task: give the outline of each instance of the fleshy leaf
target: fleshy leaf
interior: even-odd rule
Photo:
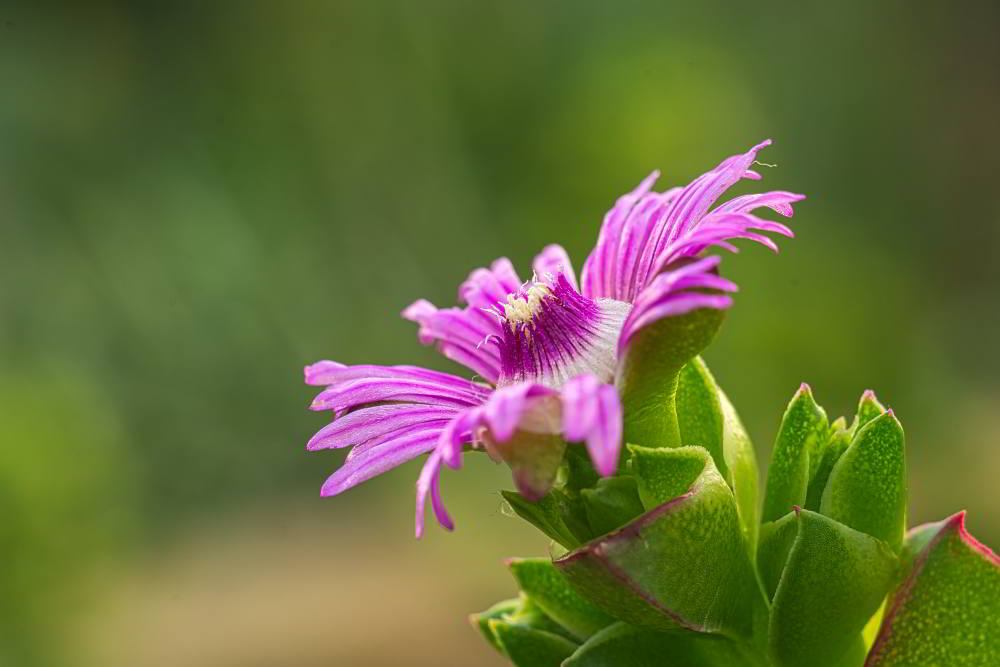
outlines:
[[[793,511],[776,521],[766,523],[762,525],[760,533],[760,541],[757,553],[757,562],[760,575],[769,599],[773,599],[774,595],[788,559],[788,555],[799,532],[799,526],[797,514]]]
[[[723,447],[726,461],[730,475],[727,479],[736,499],[736,504],[749,554],[755,554],[759,521],[758,516],[758,470],[756,456],[752,443],[739,417],[725,393],[720,389],[719,394],[724,420]]]
[[[913,558],[906,578],[891,598],[879,633],[865,663],[866,667],[900,667],[914,665],[943,665],[987,667],[1000,665],[1000,558],[987,547],[974,539],[964,528],[964,511],[944,521],[914,529],[907,537],[904,554]]]
[[[856,647],[860,634],[870,617],[875,613],[897,576],[898,560],[887,544],[866,534],[856,531],[820,514],[800,509],[797,514],[798,531],[790,550],[773,599],[768,641],[773,662],[780,667],[822,667],[840,665],[845,655]]]
[[[858,430],[850,446],[834,466],[822,498],[820,510],[823,514],[853,528],[885,541],[898,551],[901,545],[906,512],[906,493],[904,435],[901,425],[891,410],[870,421]]]
[[[606,534],[626,524],[642,513],[644,509],[639,497],[636,480],[629,476],[621,476],[600,479],[595,487],[590,489],[583,489],[580,493],[593,536]]]
[[[548,558],[528,558],[526,559],[511,559],[507,563],[519,586],[523,593],[545,612],[547,616],[568,630],[577,638],[584,639],[614,622],[614,619],[604,613],[574,591]]]
[[[847,428],[845,419],[841,417],[830,424],[830,433],[826,443],[822,448],[819,464],[813,474],[808,486],[805,508],[814,511],[820,511],[822,495],[826,487],[831,472],[837,462],[850,445],[854,431]]]
[[[813,472],[819,467],[821,448],[827,440],[828,427],[826,414],[815,401],[809,386],[803,383],[787,407],[777,436],[768,472],[762,518],[766,522],[775,520],[786,514],[795,506],[803,506],[806,501],[809,481]]]
[[[577,499],[570,496],[560,489],[554,489],[535,503],[512,491],[500,491],[503,497],[516,514],[533,525],[549,537],[568,549],[576,548],[584,541],[589,538],[590,530],[582,505]]]
[[[578,645],[559,635],[527,626],[499,619],[492,619],[487,622],[491,631],[505,654],[516,667],[557,667],[577,649]]]
[[[697,451],[704,462],[702,471],[686,491],[665,501],[622,528],[588,543],[554,562],[576,590],[611,615],[635,625],[661,630],[687,629],[746,637],[751,631],[758,587],[743,539],[733,494],[703,448],[655,449],[630,446],[634,460],[650,460],[655,455],[674,461],[685,470],[690,470],[692,452]],[[640,494],[646,501],[669,495],[669,486],[644,489],[640,475]],[[637,470],[647,469],[639,462]],[[679,473],[671,479],[682,480]]]
[[[723,437],[724,419],[717,386],[701,358],[696,357],[684,366],[679,376],[676,404],[681,444],[686,445],[703,447],[710,453],[720,473],[727,479],[728,468],[723,451]]]
[[[852,434],[856,434],[858,430],[874,419],[886,412],[886,408],[877,399],[875,393],[871,390],[866,390],[860,398],[856,416],[851,428]]]
[[[682,444],[675,402],[680,372],[684,365],[702,351],[713,339],[724,317],[724,310],[704,308],[683,315],[661,319],[638,331],[628,346],[619,365],[616,383],[621,394],[624,411],[624,441],[648,447],[672,447]]]
[[[470,615],[470,622],[477,627],[485,639],[498,651],[503,653],[503,649],[489,626],[489,621],[493,619],[499,619],[514,613],[521,606],[522,600],[520,597],[499,602],[482,612]]]
[[[755,547],[756,535],[758,525],[757,504],[758,468],[752,444],[735,410],[701,358],[697,356],[685,366],[680,375],[677,397],[677,410],[682,444],[702,446],[710,452],[714,462],[734,493],[748,547],[751,553]]]
[[[663,667],[668,664],[683,667],[767,667],[767,662],[744,646],[724,638],[686,633],[664,633],[647,630],[623,623],[617,623],[601,631],[579,647],[573,655],[563,663],[563,667]]]

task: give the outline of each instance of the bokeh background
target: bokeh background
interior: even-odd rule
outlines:
[[[931,520],[968,507],[972,532],[996,548],[1000,543],[1000,354],[1000,203],[995,184],[1000,150],[1000,48],[997,3],[468,2],[2,3],[0,13],[0,664],[36,666],[500,665],[464,617],[513,592],[501,558],[545,553],[546,541],[504,511],[496,490],[510,485],[506,471],[475,455],[443,485],[460,530],[412,538],[413,463],[330,501],[318,499],[318,488],[342,454],[305,454],[304,442],[326,419],[305,410],[312,392],[300,383],[302,364],[327,357],[350,363],[416,363],[450,369],[396,314],[418,296],[446,305],[468,271],[504,254],[526,269],[535,250],[558,240],[581,266],[607,207],[655,167],[664,170],[664,185],[684,182],[768,136],[764,186],[808,193],[778,257],[755,246],[725,260],[724,271],[744,288],[707,360],[743,415],[765,464],[782,409],[801,380],[808,380],[831,414],[847,413],[868,386],[894,408],[907,426],[913,522]]]

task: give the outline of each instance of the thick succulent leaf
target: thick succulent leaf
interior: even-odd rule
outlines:
[[[776,521],[766,523],[762,525],[760,533],[760,541],[757,553],[757,560],[758,570],[769,599],[773,599],[776,590],[787,561],[789,553],[799,532],[799,523],[797,513],[793,511]]]
[[[841,417],[830,424],[830,434],[820,453],[819,463],[809,482],[804,508],[819,512],[823,493],[834,466],[850,445],[854,431],[848,428],[845,418]]]
[[[579,645],[557,634],[500,619],[490,619],[487,624],[505,654],[516,667],[560,667],[563,661],[575,652]]]
[[[855,419],[851,427],[852,434],[856,433],[857,431],[868,423],[886,412],[886,408],[878,401],[874,392],[870,390],[866,390],[862,395],[860,399]]]
[[[688,633],[663,633],[643,629],[623,623],[618,623],[605,629],[580,646],[572,656],[563,663],[563,667],[662,667],[675,665],[681,667],[767,667],[766,661],[747,646],[721,637]]]
[[[681,370],[677,395],[677,412],[682,445],[702,446],[710,452],[717,467],[734,492],[743,528],[751,554],[755,544],[758,522],[757,505],[758,468],[752,444],[735,410],[700,357],[695,357]]]
[[[644,510],[638,492],[636,480],[630,475],[600,479],[594,488],[581,490],[580,493],[593,536],[603,535],[624,525],[640,515]]]
[[[670,500],[688,492],[705,470],[711,459],[709,453],[703,448],[698,446],[682,447],[665,450],[628,445],[628,449],[631,455],[630,466],[638,485],[638,494],[642,504],[646,510],[651,510]]]
[[[1000,665],[1000,558],[987,547],[974,539],[964,528],[964,511],[944,521],[915,529],[908,535],[904,557],[911,561],[907,576],[891,598],[878,636],[865,663],[866,667],[898,667],[914,665],[941,665],[969,667],[986,667]]]
[[[759,521],[758,504],[758,469],[755,452],[751,441],[739,417],[725,393],[720,388],[719,393],[724,420],[723,446],[725,459],[729,473],[727,480],[733,491],[748,551],[751,556],[755,553]]]
[[[858,430],[850,446],[833,467],[820,506],[821,513],[855,529],[887,542],[898,551],[901,546],[906,510],[906,491],[904,437],[901,425],[890,410],[870,421]]]
[[[815,401],[808,385],[803,384],[790,402],[783,417],[776,440],[768,473],[762,517],[765,522],[777,520],[796,506],[802,507],[806,501],[809,481],[814,471],[819,468],[821,447],[827,442],[828,428],[827,418],[823,410]]]
[[[530,501],[514,491],[500,491],[503,497],[517,515],[532,524],[549,537],[567,549],[574,549],[589,538],[591,533],[582,502],[560,489],[554,489],[545,496],[536,502]]]
[[[727,479],[728,468],[723,450],[723,439],[724,419],[717,385],[700,357],[695,357],[680,371],[676,401],[676,408],[680,433],[680,442],[684,445],[703,447],[710,453],[720,473]]]
[[[732,492],[715,467],[706,451],[700,448],[654,449],[631,446],[636,470],[650,470],[646,462],[658,457],[686,470],[691,466],[691,453],[696,451],[703,461],[701,473],[682,494],[669,498],[669,485],[644,488],[643,475],[638,473],[640,496],[648,501],[664,501],[623,528],[588,543],[554,562],[575,589],[611,615],[635,625],[660,630],[688,629],[739,636],[750,634],[759,591],[743,538]],[[679,473],[671,479],[682,479]]]
[[[499,602],[482,612],[470,615],[469,620],[480,632],[487,641],[498,651],[503,653],[503,649],[497,639],[489,625],[489,621],[495,619],[500,619],[515,613],[520,607],[522,603],[522,598],[515,598]]]
[[[773,599],[768,641],[773,662],[780,667],[823,667],[841,664],[846,654],[856,647],[861,632],[869,619],[876,611],[894,582],[898,572],[898,559],[887,544],[870,536],[847,527],[829,518],[807,510],[796,511],[798,531],[790,550]]]
[[[682,444],[675,403],[679,374],[682,368],[711,342],[724,317],[724,310],[700,309],[681,316],[669,317],[655,322],[637,332],[629,344],[619,364],[616,382],[620,392],[624,409],[624,432],[625,442],[651,447],[672,447]]]
[[[507,563],[522,592],[550,618],[573,634],[576,638],[585,639],[614,622],[614,619],[580,596],[568,583],[548,558],[527,558],[525,559],[511,559]]]

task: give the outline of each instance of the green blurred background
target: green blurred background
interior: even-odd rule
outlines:
[[[414,328],[396,314],[418,296],[446,305],[469,270],[505,254],[526,271],[532,255],[547,242],[562,242],[580,267],[609,204],[654,168],[662,168],[666,185],[684,182],[768,136],[764,187],[808,193],[778,257],[755,247],[725,260],[724,271],[744,288],[708,360],[744,417],[765,463],[780,413],[801,380],[808,380],[830,413],[845,413],[868,386],[896,410],[907,426],[913,523],[969,508],[972,532],[996,548],[1000,543],[1000,355],[1000,206],[995,183],[1000,142],[1000,48],[997,3],[971,3],[363,2],[359,2],[2,4],[0,18],[0,665],[33,666],[500,665],[465,622],[465,615],[514,592],[500,558],[545,553],[546,541],[503,511],[497,489],[510,485],[506,471],[475,455],[443,485],[460,530],[412,539],[413,463],[333,500],[319,500],[318,487],[342,454],[305,454],[304,442],[326,419],[305,410],[312,392],[300,383],[302,365],[325,356],[346,362],[449,364],[415,342]]]

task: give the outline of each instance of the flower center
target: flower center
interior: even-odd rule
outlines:
[[[490,340],[499,346],[501,365],[499,386],[520,382],[533,381],[557,388],[572,378],[584,373],[593,373],[606,382],[613,378],[616,360],[616,342],[630,304],[609,299],[592,300],[577,292],[563,274],[541,280],[534,280],[496,305],[493,310],[503,324],[501,335]]]

